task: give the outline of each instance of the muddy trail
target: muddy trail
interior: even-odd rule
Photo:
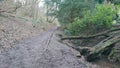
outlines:
[[[83,60],[77,58],[76,55],[78,52],[67,46],[66,45],[59,42],[57,41],[60,39],[56,34],[57,27],[54,28],[49,30],[43,33],[38,36],[28,39],[25,40],[15,45],[15,47],[1,53],[0,54],[0,68],[93,68],[92,65],[84,61],[81,61]]]

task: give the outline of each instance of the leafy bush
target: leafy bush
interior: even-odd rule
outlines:
[[[118,10],[117,14],[118,16],[116,22],[119,23],[120,23],[120,4],[116,5],[115,5],[117,12]]]
[[[116,10],[115,10],[113,5],[111,4],[105,5],[107,4],[97,4],[94,9],[95,10],[89,11],[91,10],[84,12],[84,17],[80,19],[81,18],[76,18],[73,23],[69,24],[69,28],[68,26],[69,31],[72,35],[87,34],[93,34],[97,32],[102,31],[106,29],[110,29],[111,28],[113,19],[115,18],[117,13]]]

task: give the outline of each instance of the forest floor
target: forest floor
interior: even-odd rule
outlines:
[[[90,63],[86,61],[85,61],[84,57],[79,58],[75,56],[79,54],[79,52],[78,52],[70,47],[69,47],[65,44],[60,42],[60,39],[57,34],[59,33],[56,26],[53,25],[47,26],[45,30],[38,26],[34,27],[33,26],[32,24],[23,20],[12,18],[2,18],[4,17],[0,18],[0,54],[0,68],[113,68],[111,67],[106,67],[108,66],[101,67],[97,65]],[[46,25],[42,25],[40,26],[44,26]]]
[[[19,43],[19,44],[14,45],[14,47],[7,50],[1,53],[0,54],[0,68],[93,68],[92,65],[84,61],[81,60],[83,59],[78,59],[76,56],[76,55],[78,52],[67,46],[66,45],[59,42],[58,43],[59,38],[56,35],[56,31],[57,27],[56,27],[54,28],[53,28],[47,31],[42,33],[39,35],[35,37],[33,37],[29,39],[24,40],[20,42]]]
[[[34,27],[34,24],[28,21],[25,21],[25,20],[13,17],[0,16],[0,52],[1,52],[12,47],[14,47],[14,45],[18,43],[20,41],[24,39],[39,35],[41,33],[47,30],[53,26],[53,25],[48,24],[50,25],[49,26],[44,23],[40,24],[38,24],[38,25]],[[43,26],[45,28],[46,26],[46,29],[43,29]]]
[[[64,44],[59,42],[60,38],[56,35],[57,31],[57,27],[53,26],[54,25],[47,26],[45,30],[39,27],[32,27],[34,26],[30,23],[23,20],[9,17],[5,18],[4,17],[0,17],[0,52],[0,68],[89,68],[93,66],[89,63],[85,61],[83,60],[85,59],[79,59],[75,56],[80,52],[78,52]],[[46,26],[44,25],[39,25],[42,26]],[[95,66],[97,65],[93,65]]]

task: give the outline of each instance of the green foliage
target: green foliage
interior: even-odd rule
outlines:
[[[116,4],[120,4],[120,0],[94,0],[97,2],[101,4],[102,3],[106,1],[106,2],[110,2]]]
[[[120,0],[107,0],[110,1],[112,3],[116,4],[120,4]]]
[[[106,1],[106,3],[110,3],[108,2],[115,3],[119,3],[119,0],[49,0],[45,0],[45,4],[46,3],[48,7],[46,8],[49,8],[47,14],[49,16],[53,16],[57,18],[59,22],[63,24],[64,23],[68,23],[66,24],[71,23],[72,23],[76,17],[81,18],[84,16],[83,12],[89,9],[91,9],[91,11],[94,7],[96,3],[100,3],[101,4],[105,2],[103,1]]]
[[[100,31],[102,31],[106,29],[110,29],[111,28],[113,19],[116,17],[116,12],[117,14],[116,9],[115,11],[113,7],[115,7],[111,4],[107,5],[103,4],[97,4],[95,7],[95,9],[91,11],[89,11],[91,10],[84,12],[84,17],[80,19],[81,18],[76,18],[73,23],[70,24],[68,28],[71,34],[74,35],[82,34],[83,33],[88,34],[92,34],[96,33]]]
[[[54,8],[48,11],[48,15],[52,15],[51,14],[57,18],[60,23],[71,23],[75,20],[73,19],[77,17],[82,18],[83,16],[83,11],[85,11],[85,10],[93,8],[95,3],[94,4],[94,0],[46,0],[47,2],[46,1],[47,5],[51,5],[48,7],[52,7]]]
[[[118,10],[117,14],[118,16],[116,20],[117,23],[120,23],[120,4],[116,5],[115,4],[116,8],[117,12]]]

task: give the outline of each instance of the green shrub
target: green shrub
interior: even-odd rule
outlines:
[[[118,17],[116,21],[118,23],[120,23],[120,4],[116,5],[115,5],[118,12],[117,11]]]
[[[107,5],[103,4],[97,4],[94,9],[95,10],[89,11],[84,12],[84,17],[80,19],[81,18],[76,18],[73,23],[69,24],[69,28],[68,26],[69,32],[73,35],[85,34],[83,35],[88,34],[86,35],[91,34],[92,34],[96,33],[100,31],[102,31],[106,29],[110,29],[111,28],[113,19],[116,17],[116,13],[117,13],[115,9],[112,7],[115,7],[111,4]]]

